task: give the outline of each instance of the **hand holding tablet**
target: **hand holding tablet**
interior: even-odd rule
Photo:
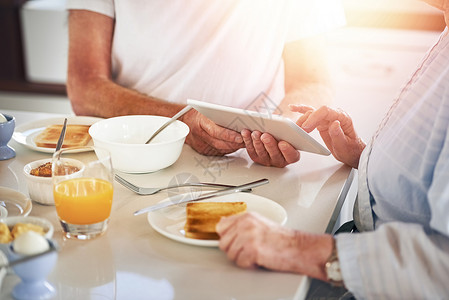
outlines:
[[[186,103],[217,124],[223,127],[239,132],[244,129],[252,131],[257,131],[270,133],[278,141],[283,140],[289,143],[298,150],[324,155],[330,155],[330,151],[322,145],[296,124],[290,119],[277,115],[270,114],[230,107],[189,99]]]

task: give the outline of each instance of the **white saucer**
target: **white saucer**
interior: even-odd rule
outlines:
[[[15,190],[8,188],[4,187],[0,187],[0,216],[3,218],[7,216],[9,217],[16,216],[27,216],[31,212],[32,206],[32,202],[30,198],[23,194]]]

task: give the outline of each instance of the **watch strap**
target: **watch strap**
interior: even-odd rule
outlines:
[[[344,285],[342,276],[340,266],[338,255],[335,238],[333,238],[333,245],[331,254],[327,260],[325,264],[325,268],[326,274],[328,280],[331,285],[336,286],[342,286]]]

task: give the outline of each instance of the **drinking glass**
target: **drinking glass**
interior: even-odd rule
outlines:
[[[113,171],[110,153],[106,150],[101,148],[88,146],[88,147],[69,148],[60,150],[54,153],[52,163],[53,192],[56,209],[65,237],[86,240],[94,238],[101,235],[106,231],[111,211],[113,195]],[[81,168],[75,174],[67,158],[75,159],[81,161]]]

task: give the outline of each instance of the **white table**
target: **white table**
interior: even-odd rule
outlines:
[[[136,216],[131,214],[136,210],[164,199],[168,194],[163,192],[152,196],[139,196],[115,182],[113,209],[108,230],[104,236],[88,241],[64,240],[54,206],[44,206],[34,202],[31,215],[44,217],[50,220],[55,227],[54,239],[60,247],[57,265],[48,278],[57,290],[56,299],[256,299],[300,299],[307,290],[306,276],[260,270],[247,270],[235,267],[218,248],[208,248],[184,244],[164,237],[150,227],[146,215]],[[333,157],[302,153],[300,162],[282,169],[265,167],[253,164],[244,150],[222,158],[201,156],[188,146],[184,146],[180,159],[171,167],[155,173],[139,175],[120,174],[137,184],[152,186],[165,186],[175,177],[185,173],[192,174],[202,181],[238,184],[262,178],[269,178],[270,184],[255,189],[253,193],[276,201],[285,208],[288,214],[287,226],[318,233],[325,232],[339,198],[343,199],[352,173],[350,168],[336,161]],[[16,158],[0,162],[0,186],[5,186],[29,195],[22,172],[23,166],[30,161],[50,157],[51,154],[33,151],[11,140],[10,144],[16,151]],[[60,116],[52,114],[2,110],[2,112],[15,115],[17,126],[34,120]],[[10,299],[12,288],[20,280],[14,275],[8,275],[4,280],[0,295],[0,299]]]

